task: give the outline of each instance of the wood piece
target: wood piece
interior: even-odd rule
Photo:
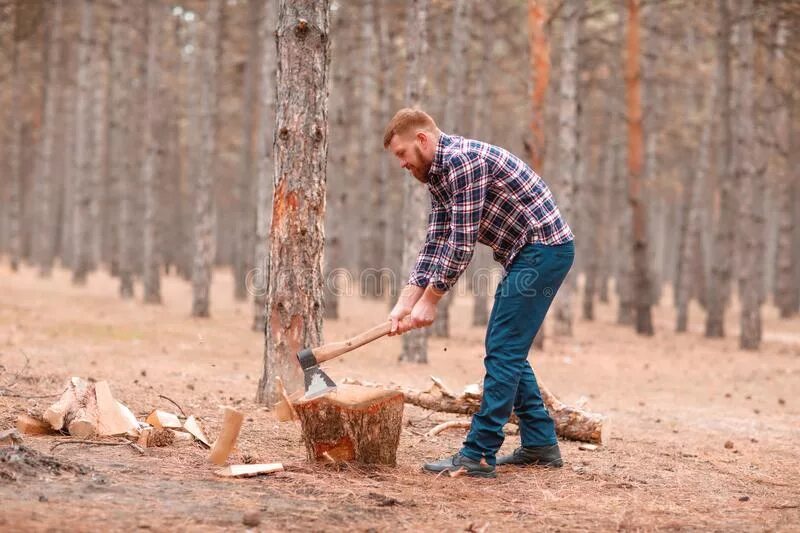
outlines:
[[[471,427],[471,420],[452,420],[454,421],[449,421],[439,424],[430,430],[426,433],[426,437],[431,437],[435,436],[445,430],[457,428],[466,429]]]
[[[94,384],[89,384],[85,395],[78,401],[79,407],[74,411],[69,413],[66,417],[67,429],[70,435],[81,438],[85,438],[97,434],[98,430],[98,411]]]
[[[118,400],[117,403],[118,407],[123,416],[128,422],[131,427],[135,428],[135,433],[128,433],[133,436],[138,435],[139,429],[141,425],[129,408],[120,402]]]
[[[173,428],[178,429],[183,427],[177,415],[172,413],[160,410],[155,410],[150,413],[146,419],[146,422],[155,428],[159,429],[168,428]]]
[[[34,435],[40,435],[53,433],[54,431],[48,423],[39,419],[33,417],[26,414],[18,415],[16,422],[16,427],[19,432],[23,434]]]
[[[209,457],[210,461],[216,464],[221,465],[225,463],[235,444],[238,437],[244,416],[241,412],[231,408],[225,408],[222,431],[212,447]]]
[[[301,392],[294,393],[294,398],[290,398],[287,394],[281,378],[276,376],[276,388],[282,399],[274,405],[275,414],[277,419],[281,422],[293,420],[298,420],[297,414],[292,404],[292,400],[298,400],[302,394]]]
[[[145,428],[140,431],[139,437],[137,443],[140,446],[145,448],[149,446],[149,440],[154,429],[152,428]]]
[[[83,379],[76,377],[72,377],[66,382],[65,389],[60,398],[44,412],[43,419],[49,423],[53,430],[61,430],[64,426],[67,415],[72,412],[78,409],[78,403],[85,395],[88,388],[88,383]]]
[[[95,383],[95,391],[97,406],[98,430],[98,434],[102,436],[128,434],[136,434],[138,429],[136,424],[131,425],[129,420],[120,409],[119,403],[114,399],[107,381],[100,381]]]
[[[211,445],[207,437],[203,431],[194,415],[190,415],[184,423],[183,428],[196,439],[210,449]]]
[[[586,442],[602,445],[608,442],[611,427],[605,416],[563,404],[540,382],[539,386],[544,403],[555,423],[557,435],[564,439]],[[474,394],[474,387],[467,393],[452,397],[447,396],[436,381],[426,392],[396,385],[384,385],[345,378],[342,383],[395,390],[403,393],[405,402],[414,405],[435,411],[469,415],[476,413],[480,409],[481,395]],[[513,412],[509,421],[516,424],[519,422]]]
[[[248,477],[258,475],[271,473],[284,470],[282,463],[272,463],[268,464],[253,464],[231,465],[223,469],[215,471],[215,475],[222,477]]]
[[[323,396],[309,400],[303,398],[293,404],[299,417],[308,458],[313,461],[330,460],[392,465],[396,465],[396,452],[400,436],[404,403],[402,394],[396,391],[383,390],[353,385],[341,385],[334,391]]]

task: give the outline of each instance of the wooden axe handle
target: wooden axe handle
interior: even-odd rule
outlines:
[[[386,335],[391,331],[391,321],[387,321],[344,341],[330,343],[313,349],[312,351],[318,363],[324,362],[349,352]]]

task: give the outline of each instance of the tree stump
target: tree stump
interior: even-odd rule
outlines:
[[[301,423],[302,432],[309,460],[313,461],[356,462],[375,464],[395,465],[401,429],[404,400],[403,392],[352,385],[339,385],[336,390],[323,396],[309,400],[301,399],[293,404]]]

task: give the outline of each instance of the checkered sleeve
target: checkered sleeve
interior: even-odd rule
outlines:
[[[427,232],[425,241],[409,277],[408,284],[423,287],[427,287],[445,243],[450,232],[450,215],[447,209],[440,203],[432,198],[431,210],[429,215]]]
[[[438,262],[438,266],[429,282],[440,291],[446,291],[453,287],[460,276],[466,269],[472,257],[478,237],[480,223],[490,177],[488,167],[484,159],[478,153],[461,153],[454,156],[449,162],[447,175],[448,185],[453,199],[451,211],[449,236],[443,246]]]

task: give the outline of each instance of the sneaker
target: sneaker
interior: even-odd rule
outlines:
[[[558,444],[539,447],[519,447],[511,454],[498,457],[496,462],[497,466],[510,464],[517,465],[536,465],[555,468],[563,467],[563,463]]]
[[[459,452],[450,457],[436,461],[424,464],[423,469],[427,471],[439,473],[445,471],[453,473],[463,471],[465,475],[475,477],[492,478],[496,477],[495,467],[486,463],[485,461],[476,461],[464,456]]]

